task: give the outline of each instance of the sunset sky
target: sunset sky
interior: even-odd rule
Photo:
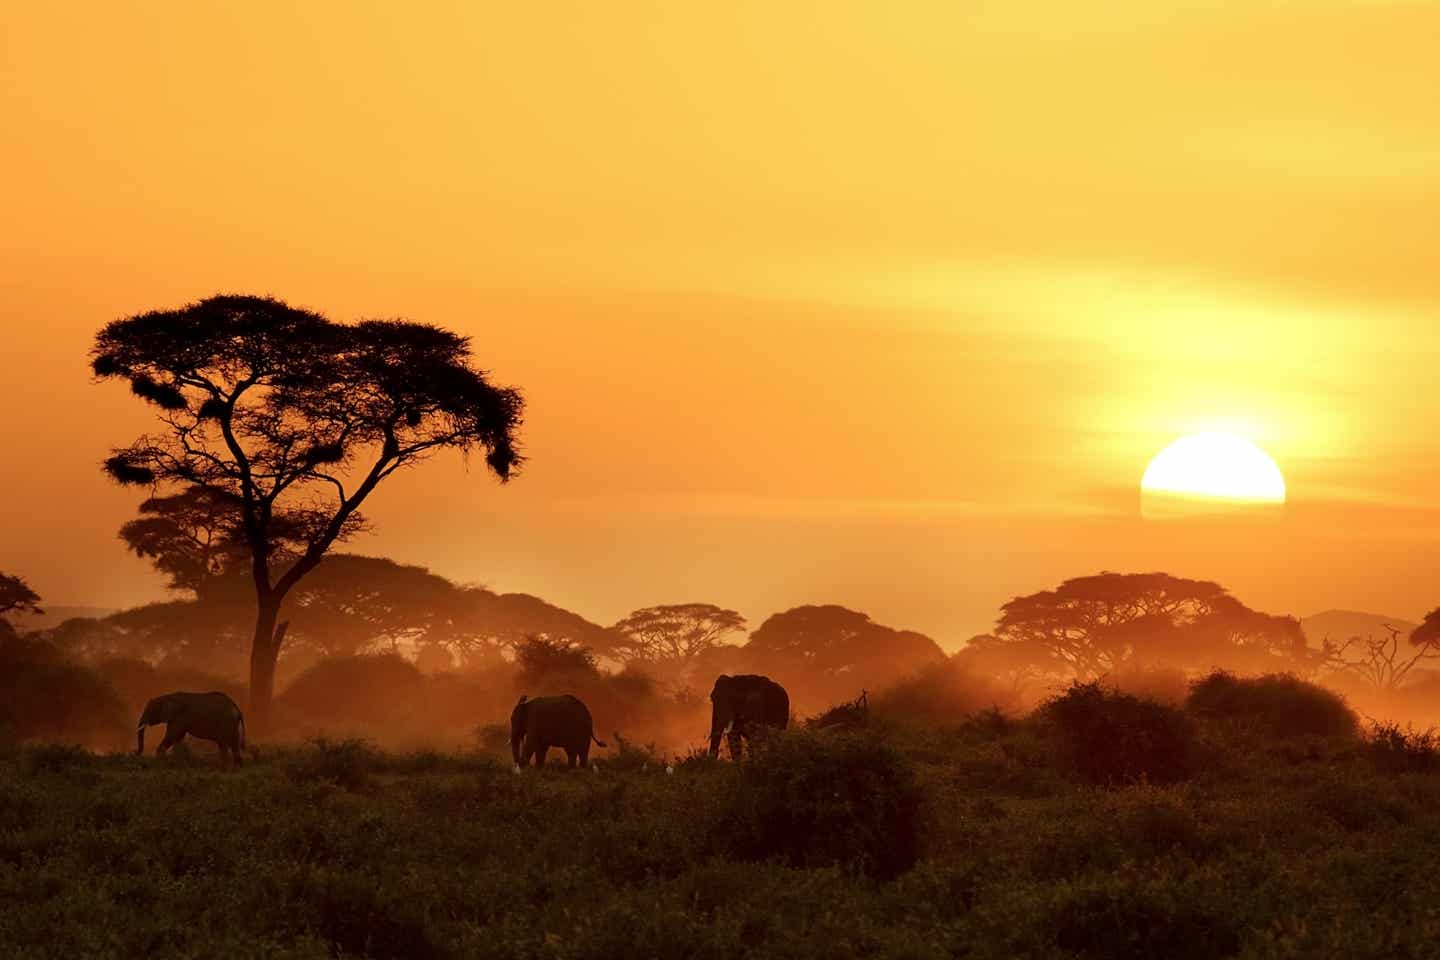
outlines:
[[[0,35],[0,568],[24,576],[52,603],[129,604],[163,596],[162,582],[114,536],[143,495],[108,483],[98,461],[148,427],[153,414],[120,385],[91,383],[85,354],[103,322],[221,292],[267,293],[338,318],[405,315],[470,334],[480,364],[527,396],[526,471],[506,488],[448,458],[388,482],[366,508],[378,530],[347,548],[423,564],[457,580],[537,594],[606,624],[642,604],[709,600],[759,618],[798,603],[839,602],[953,646],[989,625],[1004,600],[1098,569],[1165,571],[1220,580],[1252,607],[1301,615],[1340,606],[1415,618],[1440,603],[1440,415],[1434,384],[1440,349],[1440,3],[1320,0],[972,3],[12,4]],[[1138,482],[1150,458],[1177,436],[1203,428],[1238,431],[1267,449],[1284,472],[1290,502],[1279,519],[1142,521]]]

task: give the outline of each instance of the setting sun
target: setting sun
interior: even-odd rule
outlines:
[[[1142,494],[1156,494],[1189,500],[1228,501],[1249,504],[1278,504],[1286,502],[1285,480],[1274,460],[1254,443],[1238,435],[1221,432],[1202,432],[1183,437],[1173,442],[1152,459],[1141,480]]]

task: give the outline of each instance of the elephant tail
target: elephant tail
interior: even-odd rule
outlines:
[[[607,748],[608,744],[600,740],[594,735],[592,730],[592,734],[590,736],[591,740],[593,740],[595,744],[602,748]]]

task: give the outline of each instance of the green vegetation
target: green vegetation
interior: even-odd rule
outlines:
[[[384,753],[362,742],[318,740],[303,746],[265,746],[240,770],[223,769],[207,744],[163,761],[31,745],[0,755],[0,953],[8,957],[806,957],[1245,957],[1427,955],[1439,936],[1440,785],[1434,739],[1395,729],[1361,737],[1236,737],[1207,718],[1158,713],[1131,697],[1076,687],[1031,720],[990,711],[944,729],[886,723],[835,731],[795,730],[773,738],[741,765],[697,756],[670,763],[649,749],[626,743],[623,763],[601,758],[598,772],[552,768],[520,774],[488,754]],[[1182,730],[1193,740],[1189,766],[1167,786],[1139,776],[1093,787],[1070,749],[1098,715],[1144,758],[1153,741],[1137,732]]]

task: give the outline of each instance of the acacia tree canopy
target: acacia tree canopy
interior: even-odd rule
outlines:
[[[174,310],[154,311],[111,322],[99,332],[91,356],[96,377],[128,380],[133,393],[157,408],[159,429],[113,451],[103,467],[119,483],[170,488],[191,487],[236,500],[257,603],[251,651],[251,709],[258,724],[264,725],[273,691],[274,669],[284,632],[276,623],[283,598],[351,528],[360,505],[381,482],[399,469],[419,463],[438,450],[483,451],[487,467],[503,482],[519,461],[516,443],[524,403],[516,390],[494,386],[472,365],[469,339],[431,325],[400,320],[369,320],[347,325],[263,296],[217,296]],[[282,527],[295,534],[296,556],[281,566]]]
[[[792,702],[800,691],[810,690],[810,697],[826,705],[838,699],[853,699],[862,689],[876,689],[892,683],[926,665],[946,659],[944,653],[932,638],[914,631],[894,629],[875,622],[866,614],[837,605],[805,605],[770,616],[753,633],[742,651],[748,663],[792,686]]]
[[[1162,573],[1124,574],[1105,572],[1097,575],[1068,579],[1055,589],[1013,599],[1004,605],[993,636],[1000,642],[1032,653],[1037,663],[1087,680],[1134,662],[1204,667],[1296,669],[1313,665],[1298,619],[1254,612],[1214,582],[1181,578]]]
[[[709,651],[725,643],[728,638],[744,630],[747,621],[737,612],[710,604],[691,603],[654,606],[633,611],[610,628],[618,638],[611,654],[623,661],[648,665],[664,671],[683,672]]]
[[[39,606],[40,596],[32,590],[22,577],[0,573],[0,619],[14,612],[39,614],[44,611]]]

